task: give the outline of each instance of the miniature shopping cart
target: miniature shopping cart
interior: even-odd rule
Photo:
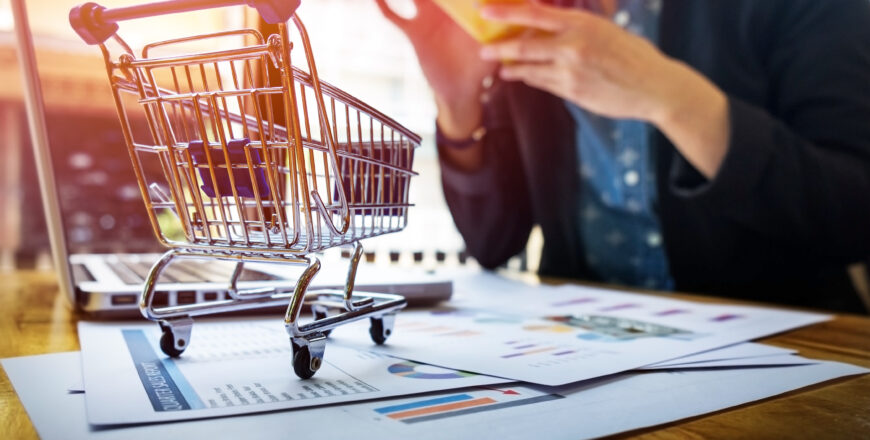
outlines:
[[[101,46],[123,132],[149,218],[159,240],[170,249],[151,269],[138,304],[144,317],[158,322],[163,332],[159,345],[167,355],[177,357],[189,346],[194,316],[288,304],[284,322],[292,344],[294,370],[300,378],[310,378],[321,366],[327,334],[338,325],[367,318],[371,320],[370,334],[375,343],[382,344],[392,331],[395,314],[407,304],[402,296],[354,292],[355,273],[363,250],[358,240],[403,229],[406,223],[413,154],[421,139],[383,114],[319,79],[305,27],[295,13],[300,0],[176,0],[112,9],[89,3],[74,8],[69,15],[73,28],[87,43]],[[257,31],[244,29],[145,44],[139,57],[117,33],[119,21],[243,3],[255,8],[266,22],[277,25],[278,33],[265,38]],[[230,261],[236,265],[229,281],[228,298],[195,304],[157,306],[154,301],[156,281],[174,260],[205,258]],[[240,289],[238,283],[245,262],[272,262],[297,266],[300,274],[292,291],[272,288]],[[321,265],[315,253],[337,246],[354,246],[344,290],[308,290]],[[291,20],[302,44],[307,71],[291,65]],[[311,308],[314,320],[301,326],[298,320],[304,303]]]

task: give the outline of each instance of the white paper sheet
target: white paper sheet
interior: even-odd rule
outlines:
[[[599,437],[675,421],[754,401],[840,377],[869,372],[863,368],[832,362],[803,366],[754,369],[671,372],[628,373],[578,386],[555,388],[520,386],[497,386],[495,390],[475,388],[405,398],[205,420],[100,429],[88,425],[85,415],[85,394],[67,394],[64,388],[78,380],[81,371],[78,353],[61,353],[3,360],[2,364],[40,436],[47,440],[103,439],[144,440],[186,438],[235,439],[317,438],[349,438],[386,440],[399,438],[428,439],[493,439],[504,440],[542,438],[555,440]],[[460,401],[491,399],[473,407],[448,410],[431,401],[440,398],[457,401],[463,393],[470,397]],[[404,410],[398,405],[408,405],[429,410],[428,414],[389,417]],[[427,415],[440,417],[417,420]]]
[[[88,420],[97,425],[154,422],[231,415],[372,399],[478,385],[502,383],[507,380],[423,365],[362,351],[327,344],[323,366],[312,379],[304,381],[297,378],[292,369],[290,344],[281,321],[273,318],[247,320],[199,321],[194,326],[190,346],[179,359],[167,358],[158,347],[160,332],[157,324],[78,323],[83,356],[84,385],[87,392]]]
[[[698,363],[704,363],[713,361],[732,360],[758,357],[777,356],[787,355],[796,353],[798,351],[763,344],[747,342],[698,353],[643,367],[642,369],[658,367],[664,367],[672,365],[680,365]]]
[[[756,343],[742,343],[726,347],[679,358],[669,361],[640,368],[640,370],[687,368],[705,368],[727,366],[787,365],[818,363],[815,361],[796,356],[789,356],[797,351]],[[84,383],[80,381],[68,387],[68,392],[84,392]]]
[[[821,362],[793,355],[796,351],[758,344],[750,343],[743,343],[717,350],[713,350],[695,355],[679,358],[675,360],[643,367],[638,370],[666,370],[702,368],[778,366],[792,365],[802,365],[819,363]],[[67,390],[72,393],[85,393],[83,382],[78,382],[69,386]]]
[[[714,368],[723,368],[773,366],[800,365],[818,363],[820,362],[794,355],[774,355],[772,356],[763,356],[744,358],[714,360],[679,364],[680,363],[644,367],[640,370],[664,370]]]
[[[425,363],[550,386],[557,386],[616,373],[750,340],[829,319],[826,315],[753,307],[704,304],[651,296],[573,286],[555,287],[524,285],[482,274],[476,277],[456,278],[454,285],[462,294],[451,307],[437,311],[406,311],[399,315],[394,333],[388,345],[373,348],[366,342],[363,328],[356,324],[338,328],[332,336],[346,346],[364,349],[368,347],[381,353]]]

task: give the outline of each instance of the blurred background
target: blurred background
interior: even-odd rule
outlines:
[[[99,48],[84,44],[68,25],[68,11],[81,0],[26,0],[36,46],[40,77],[45,96],[50,143],[70,250],[77,253],[147,252],[160,250],[148,222],[123,141]],[[368,260],[428,265],[464,261],[463,246],[443,199],[433,139],[435,108],[412,49],[401,33],[382,17],[374,1],[346,0],[303,1],[298,13],[306,24],[321,77],[371,105],[424,137],[413,168],[420,174],[411,185],[411,201],[417,205],[410,212],[409,225],[405,232],[365,240]],[[21,82],[13,32],[14,26],[9,0],[0,0],[0,195],[0,270],[50,265],[48,241],[22,99]],[[135,49],[149,42],[240,27],[261,27],[252,8],[232,7],[122,23],[119,34]],[[113,7],[135,4],[143,0],[104,0],[100,3]],[[412,13],[411,1],[394,0],[396,8]],[[528,269],[530,263],[524,255],[510,264]]]
[[[84,44],[67,23],[69,10],[83,0],[25,0],[34,34],[41,82],[45,94],[50,143],[70,250],[75,253],[161,252],[148,223],[123,141],[99,48]],[[403,232],[365,240],[366,258],[377,263],[433,266],[443,264],[465,263],[462,240],[455,228],[443,198],[434,142],[434,104],[409,42],[380,13],[373,0],[304,0],[298,12],[307,26],[321,77],[369,104],[422,136],[423,144],[417,153],[414,169],[420,174],[411,185],[411,201],[417,205],[410,210],[408,228]],[[9,0],[0,0],[0,272],[21,268],[50,267],[49,247],[22,98],[22,86],[13,33],[14,25]],[[122,23],[119,34],[136,49],[149,42],[240,27],[264,28],[252,8],[232,7]],[[534,230],[526,251],[507,264],[512,269],[536,271],[542,240],[539,232]],[[870,298],[870,284],[865,266],[857,265],[849,269],[857,288]],[[389,0],[401,14],[413,14],[412,0]],[[116,7],[135,4],[148,0],[100,0],[108,6]]]

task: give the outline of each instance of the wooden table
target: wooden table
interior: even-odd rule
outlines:
[[[622,435],[643,438],[866,438],[870,435],[870,375],[842,379],[795,391],[788,394],[690,419]],[[0,276],[0,358],[56,352],[80,350],[75,324],[81,316],[71,311],[65,300],[58,292],[54,275],[48,272],[21,271]],[[801,355],[812,358],[838,361],[870,367],[870,318],[841,315],[830,321],[768,338],[761,342],[799,350]],[[4,372],[0,377],[0,439],[36,438],[36,433]],[[679,294],[682,299],[711,301],[707,298]]]

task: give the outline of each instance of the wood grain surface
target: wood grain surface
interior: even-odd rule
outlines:
[[[870,434],[870,374],[829,382],[760,401],[686,420],[620,435],[624,437],[651,439],[736,438],[770,439],[793,438],[868,438]],[[58,291],[54,276],[51,272],[19,271],[0,275],[0,358],[79,350],[76,323],[82,316],[72,311]],[[831,321],[792,331],[764,339],[760,342],[798,350],[805,357],[845,362],[870,368],[870,317],[839,315]],[[0,376],[0,439],[17,439],[38,438],[36,433],[4,371]],[[723,300],[689,295],[671,295],[679,298],[706,302]]]

